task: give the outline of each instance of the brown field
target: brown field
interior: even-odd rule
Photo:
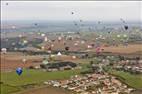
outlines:
[[[5,54],[1,54],[1,69],[2,71],[7,70],[5,71],[16,69],[18,67],[28,67],[32,65],[32,66],[39,65],[41,63],[42,59],[41,57],[37,56],[24,56],[20,53],[10,53],[12,52]],[[27,60],[24,64],[22,61],[23,57],[24,58],[28,59]]]
[[[124,53],[128,54],[133,53],[139,52],[137,53],[142,53],[142,44],[136,44],[134,45],[123,46],[121,45],[117,47],[112,46],[114,47],[110,46],[112,47],[103,47],[105,53],[106,52],[118,53],[122,53],[126,54]]]
[[[26,55],[25,57],[22,53],[18,52],[19,53],[15,52],[9,52],[5,54],[1,54],[1,70],[3,71],[7,71],[14,70],[18,67],[26,68],[30,66],[39,66],[41,64],[44,57],[45,56],[32,56]],[[71,57],[73,56],[69,56],[64,55],[60,56],[56,56],[55,55],[54,60],[69,61],[75,60]],[[22,61],[23,58],[26,58],[26,62],[25,63],[23,62]]]
[[[59,88],[49,87],[43,87],[45,88],[41,88],[29,90],[22,93],[19,94],[72,94],[69,92]]]
[[[53,43],[51,43],[55,46],[51,48],[53,49],[51,50],[65,50],[66,45],[67,46],[70,47],[69,51],[89,51],[94,52],[96,51],[95,47],[93,48],[88,48],[86,47],[92,43],[94,42],[92,41],[87,41],[87,42],[83,44],[79,43],[78,44],[77,46],[74,45],[75,41],[78,41],[74,39],[74,41],[69,41],[69,40],[65,42],[67,44],[65,45],[64,46],[64,41],[62,41],[58,42],[57,40]],[[141,52],[142,52],[142,44],[130,44],[127,46],[122,45],[114,46],[102,46],[101,49],[104,49],[103,52],[107,52],[118,53],[124,54],[122,53],[127,54]],[[45,47],[45,48],[49,49],[47,48],[52,44],[45,44],[47,45],[43,44]],[[105,45],[107,44],[103,44],[101,45]]]
[[[35,66],[40,65],[44,57],[45,56],[32,56],[26,55],[25,57],[22,53],[14,52],[9,52],[5,54],[1,54],[1,70],[3,71],[7,71],[14,70],[18,67],[21,67],[26,68],[30,66]],[[123,46],[113,47],[115,46],[107,47],[101,47],[105,50],[102,52],[110,52],[124,55],[127,54],[134,54],[134,56],[137,52],[138,55],[142,55],[142,44],[136,44],[138,45],[134,44],[136,45],[128,45],[127,47]],[[77,59],[73,59],[72,56],[69,56],[64,55],[60,56],[54,57],[54,60],[70,61],[75,61],[73,62],[79,61],[80,61],[80,60],[76,58]],[[25,58],[28,60],[24,63],[22,61],[22,59]],[[91,52],[95,52],[95,49],[90,49]]]

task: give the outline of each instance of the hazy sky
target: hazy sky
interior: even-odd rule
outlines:
[[[78,20],[80,19],[88,21],[98,20],[105,21],[111,21],[120,20],[121,17],[127,21],[136,21],[140,20],[142,11],[142,2],[140,1],[10,1],[2,1],[1,5],[2,7],[2,9],[1,14],[2,12],[1,19],[4,20]],[[72,16],[71,12],[75,12],[74,13]],[[5,4],[8,3],[8,5]]]

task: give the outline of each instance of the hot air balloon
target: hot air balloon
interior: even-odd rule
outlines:
[[[26,61],[25,57],[24,59],[23,57],[22,62],[25,63]]]
[[[82,22],[82,20],[79,21]]]
[[[128,28],[128,25],[124,25],[125,30],[129,29]]]
[[[69,49],[68,45],[66,48],[65,46],[65,50],[68,51]]]
[[[98,21],[98,24],[102,23],[100,22],[102,21]]]
[[[5,48],[3,48],[1,49],[2,53],[6,54],[7,53],[7,49]]]
[[[58,37],[58,41],[59,43],[62,39],[62,37]]]
[[[40,35],[43,37],[46,35],[43,33]]]
[[[71,12],[71,14],[74,14],[74,12]]]
[[[7,7],[9,4],[10,3],[6,3]]]
[[[33,25],[37,26],[39,24],[36,23]]]
[[[76,59],[76,56],[72,56],[72,59]]]
[[[22,68],[21,69],[20,67],[16,69],[16,73],[20,76],[21,75],[23,71]]]

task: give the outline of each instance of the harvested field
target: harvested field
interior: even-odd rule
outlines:
[[[7,71],[14,70],[18,67],[22,67],[26,68],[30,66],[35,66],[40,64],[42,60],[42,58],[38,56],[24,56],[20,53],[8,53],[6,54],[1,54],[1,70],[3,71]],[[23,58],[26,58],[26,62],[25,63],[23,62],[22,61]]]

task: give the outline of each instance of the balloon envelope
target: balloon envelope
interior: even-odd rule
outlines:
[[[19,76],[21,75],[23,71],[22,68],[18,68],[17,67],[16,72]]]
[[[128,26],[126,25],[124,27],[126,31],[128,28]]]

